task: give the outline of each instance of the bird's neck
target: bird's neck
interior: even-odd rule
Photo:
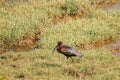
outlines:
[[[57,51],[60,52],[61,52],[61,50],[63,46],[64,45],[61,45],[57,47]]]

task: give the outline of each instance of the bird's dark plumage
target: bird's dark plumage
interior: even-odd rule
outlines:
[[[70,57],[72,59],[72,56],[82,57],[83,55],[71,47],[70,46],[62,45],[64,44],[60,41],[59,41],[54,49],[55,49],[60,53],[64,55],[68,58]],[[73,61],[74,60],[72,60],[72,61]]]

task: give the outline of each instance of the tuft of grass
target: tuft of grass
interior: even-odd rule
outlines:
[[[17,78],[21,78],[19,79],[25,78],[25,75],[22,73],[18,73],[14,76]]]
[[[65,3],[62,7],[61,5],[62,13],[63,15],[67,14],[70,15],[74,15],[74,12],[78,10],[79,8],[78,4],[75,3],[78,3],[74,1],[76,0],[65,0]]]

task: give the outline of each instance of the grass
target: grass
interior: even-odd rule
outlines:
[[[58,1],[54,0],[40,0],[36,1],[30,0],[21,0],[13,1],[15,0],[10,0],[6,2],[6,0],[2,0],[0,3],[0,48],[1,52],[0,53],[4,52],[4,49],[9,49],[9,51],[3,54],[0,54],[0,80],[43,80],[88,80],[120,80],[119,68],[120,70],[120,61],[119,57],[117,57],[110,51],[100,47],[92,49],[84,50],[81,49],[83,44],[87,47],[88,45],[91,46],[97,42],[102,41],[105,43],[110,39],[115,40],[119,37],[120,33],[120,11],[112,11],[108,13],[104,10],[100,8],[106,5],[110,5],[114,4],[117,0],[106,0],[105,2],[101,2],[101,0],[87,1],[89,0],[74,0],[62,0]],[[60,39],[64,43],[73,47],[79,51],[85,56],[82,58],[74,58],[74,63],[71,63],[71,60],[67,61],[67,59],[62,55],[57,53],[51,54],[53,48]],[[40,48],[26,51],[14,52],[13,48],[18,48],[27,47],[34,44],[40,45]],[[37,32],[39,32],[42,34],[38,35],[39,39],[37,40],[33,39]],[[81,47],[78,48],[77,49],[76,45]]]
[[[73,20],[74,19],[70,19],[68,22],[64,23],[60,23],[51,28],[45,30],[45,32],[41,37],[41,41],[40,41],[44,48],[51,48],[51,46],[53,46],[56,42],[61,40],[67,44],[72,45],[74,45],[75,41],[77,43],[83,44],[81,43],[85,43],[92,42],[93,43],[99,40],[109,39],[109,37],[112,37],[114,39],[118,37],[120,35],[115,35],[119,32],[118,30],[119,24],[113,25],[115,24],[113,23],[116,22],[112,20],[116,18],[116,16],[115,16],[111,18],[109,17],[114,14],[112,12],[110,16],[109,16],[103,11],[100,15],[101,10],[99,11],[99,10],[91,17],[89,17],[89,16],[85,18]],[[120,21],[119,20],[118,17],[116,20]],[[108,18],[110,19],[105,19]],[[104,14],[104,18],[103,16]],[[112,26],[114,25],[114,27]],[[47,41],[47,45],[46,43]],[[51,45],[50,47],[49,45]]]
[[[105,79],[105,80],[109,79],[114,80],[112,79],[119,80],[120,77],[119,72],[119,58],[115,58],[117,57],[115,56],[108,51],[103,49],[99,49],[86,51],[82,51],[82,52],[84,55],[84,57],[80,59],[81,58],[74,58],[74,62],[76,63],[71,63],[70,59],[67,63],[66,57],[65,57],[60,54],[59,55],[56,51],[54,54],[50,54],[52,50],[46,49],[35,49],[37,50],[26,52],[19,52],[17,53],[13,52],[9,52],[1,56],[0,61],[2,65],[0,67],[0,72],[4,77],[5,75],[5,79],[15,80],[24,78],[26,80],[34,80],[32,79],[38,80],[40,79],[45,80],[49,79],[50,80],[54,80],[59,79],[57,80],[63,79],[65,78],[66,80],[70,79],[71,80],[87,80],[85,79],[93,80],[100,79],[98,80]],[[2,58],[3,56],[7,58]]]

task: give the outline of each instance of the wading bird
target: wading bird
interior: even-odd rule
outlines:
[[[60,53],[66,56],[68,58],[66,59],[71,58],[72,62],[73,62],[72,56],[76,56],[81,58],[83,55],[71,47],[66,45],[62,45],[64,44],[60,41],[59,41],[53,50],[52,54],[53,52],[54,54],[55,49],[56,50]]]

